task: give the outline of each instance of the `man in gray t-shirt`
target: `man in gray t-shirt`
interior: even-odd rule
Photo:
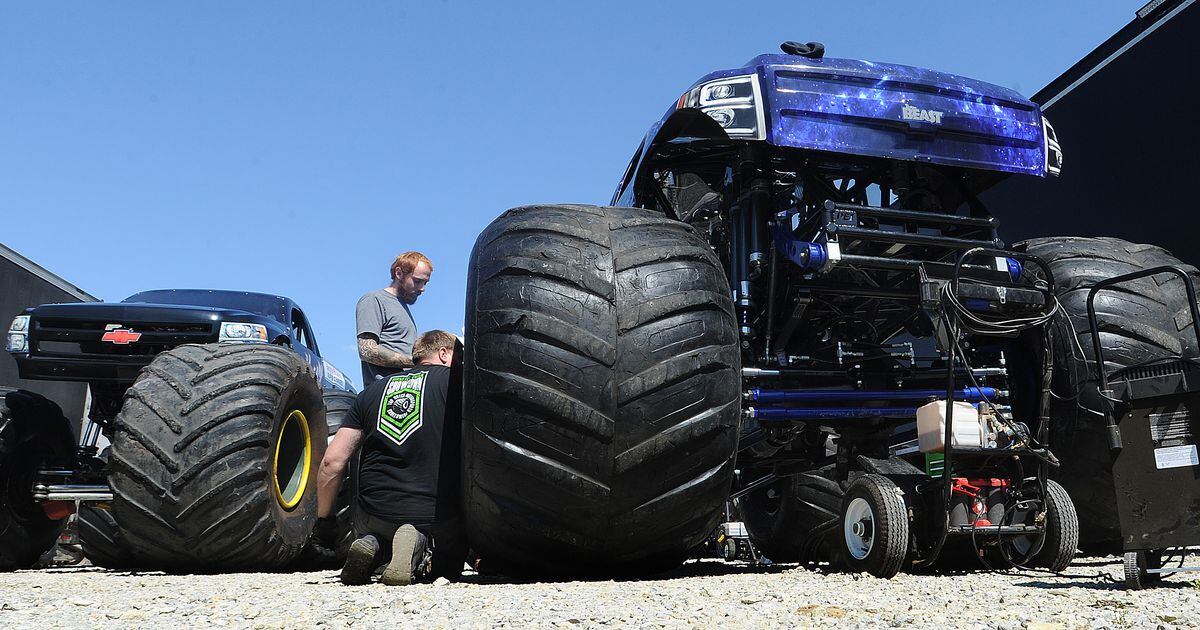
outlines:
[[[362,361],[363,387],[369,386],[375,379],[387,377],[413,365],[411,356],[413,344],[417,337],[417,329],[409,308],[424,291],[432,273],[432,263],[421,252],[409,251],[397,257],[391,267],[392,283],[387,287],[366,294],[358,301],[356,309],[356,322],[359,354]]]

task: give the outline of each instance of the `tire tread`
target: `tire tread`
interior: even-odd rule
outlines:
[[[647,210],[583,206],[530,206],[507,211],[483,232],[474,248],[468,287],[467,336],[478,341],[467,350],[464,435],[465,487],[469,535],[480,552],[511,568],[553,573],[636,572],[682,560],[714,527],[730,485],[739,413],[736,333],[725,273],[705,241],[688,226]]]
[[[288,348],[263,345],[186,345],[160,353],[126,393],[125,402],[114,423],[110,481],[115,495],[112,514],[121,525],[121,534],[136,565],[172,571],[186,570],[201,571],[281,568],[299,553],[304,543],[295,532],[284,537],[270,515],[276,509],[268,463],[276,416],[288,403],[283,394],[301,401],[310,425],[321,437],[327,433],[319,387],[309,365]],[[300,518],[298,528],[310,527],[315,492],[309,488],[305,501],[290,518]],[[318,462],[325,448],[325,439],[312,439],[313,458]]]
[[[1096,388],[1097,372],[1085,301],[1092,286],[1101,279],[1159,266],[1177,266],[1199,282],[1200,272],[1157,246],[1135,244],[1116,238],[1052,237],[1027,240],[1014,246],[1043,259],[1052,271],[1064,316],[1055,319],[1055,362],[1053,391],[1061,397],[1052,401],[1051,447],[1063,465],[1052,472],[1065,489],[1078,513],[1080,547],[1087,552],[1114,553],[1120,548],[1121,535],[1114,494],[1111,465],[1104,425],[1103,402]],[[1100,340],[1105,352],[1105,369],[1110,371],[1149,359],[1197,351],[1196,339],[1179,332],[1191,324],[1183,282],[1176,276],[1165,274],[1116,286],[1098,294],[1095,302],[1100,328]]]

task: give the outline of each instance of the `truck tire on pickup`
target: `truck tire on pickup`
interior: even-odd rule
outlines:
[[[531,206],[507,211],[481,234],[472,253],[468,284],[463,436],[465,510],[470,540],[482,557],[514,571],[605,574],[650,572],[676,565],[715,528],[731,484],[740,412],[740,356],[728,281],[712,249],[688,226],[647,210],[585,206]]]
[[[0,572],[32,567],[45,552],[53,548],[67,519],[49,519],[41,505],[32,499],[33,474],[43,465],[62,466],[69,464],[75,445],[70,429],[57,406],[40,396],[26,392],[13,392],[32,405],[26,408],[27,414],[8,408],[4,396],[0,395]],[[48,413],[58,413],[56,418],[43,417],[42,410]]]
[[[1089,552],[1118,552],[1121,536],[1115,503],[1110,455],[1105,430],[1102,401],[1097,390],[1097,374],[1086,304],[1088,291],[1098,280],[1163,265],[1177,265],[1195,277],[1197,271],[1160,247],[1133,243],[1113,238],[1050,237],[1029,240],[1016,246],[1047,261],[1055,278],[1059,300],[1066,317],[1055,318],[1054,373],[1052,407],[1051,448],[1063,465],[1050,473],[1065,488],[1078,512],[1080,547]],[[1095,301],[1108,371],[1164,356],[1175,356],[1195,347],[1183,282],[1176,276],[1165,274],[1124,284],[1098,294]]]
[[[212,345],[185,345],[159,354],[126,393],[122,408],[114,422],[110,482],[114,491],[113,511],[136,565],[172,571],[266,570],[284,567],[300,553],[315,523],[317,469],[325,451],[327,430],[321,389],[308,363],[286,348],[264,345]]]

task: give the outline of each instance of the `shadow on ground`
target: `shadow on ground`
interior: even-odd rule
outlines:
[[[493,574],[471,574],[463,576],[462,583],[485,584],[518,584],[615,581],[622,582],[672,580],[699,577],[743,575],[771,575],[797,568],[796,564],[778,564],[762,565],[742,562],[730,563],[715,559],[702,559],[688,562],[678,567],[666,571],[644,575],[616,576],[608,575],[512,576],[499,573]]]

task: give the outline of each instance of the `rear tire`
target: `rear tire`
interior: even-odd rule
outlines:
[[[1097,390],[1097,374],[1086,304],[1088,291],[1099,280],[1161,265],[1177,265],[1196,278],[1200,278],[1195,268],[1182,262],[1162,248],[1111,238],[1054,237],[1029,240],[1017,246],[1047,262],[1056,280],[1058,297],[1066,317],[1055,317],[1054,377],[1050,434],[1051,446],[1062,465],[1050,473],[1063,485],[1078,512],[1081,549],[1096,553],[1116,553],[1121,542],[1102,400]],[[1182,281],[1174,275],[1165,274],[1119,285],[1097,295],[1095,303],[1108,372],[1154,358],[1179,355],[1197,346],[1190,329],[1190,316]]]
[[[1046,481],[1044,534],[1039,536],[1006,537],[998,544],[984,548],[984,558],[988,567],[994,569],[1007,569],[1026,565],[1030,567],[1044,568],[1056,573],[1063,572],[1070,564],[1078,548],[1079,534],[1078,520],[1072,501],[1061,485],[1051,479]],[[1003,524],[1022,525],[1033,525],[1038,511],[1032,508],[1026,510],[1018,508],[1011,519],[992,520]],[[1036,483],[1030,479],[1029,484]]]
[[[133,567],[133,560],[118,524],[110,508],[104,508],[88,503],[83,503],[80,507],[78,522],[79,535],[84,555],[93,565],[110,569],[125,569]]]
[[[832,471],[831,467],[786,477],[768,487],[748,494],[739,501],[751,543],[763,555],[775,562],[809,562],[832,559],[833,551],[841,541],[837,535],[845,490],[828,476]]]
[[[270,570],[285,567],[303,549],[315,522],[317,469],[325,450],[327,431],[321,391],[310,366],[288,349],[264,345],[214,345],[186,345],[159,354],[127,392],[121,410],[114,422],[110,480],[114,493],[113,511],[136,565],[174,571]]]
[[[326,411],[326,421],[331,438],[342,426],[346,417],[357,398],[357,394],[345,391],[328,389],[323,391],[323,399]]]
[[[68,519],[53,520],[47,517],[40,504],[33,500],[32,491],[35,472],[44,466],[70,467],[76,443],[58,405],[39,395],[21,391],[9,394],[10,398],[0,397],[0,572],[34,567],[45,553],[53,548]]]
[[[728,280],[707,243],[688,226],[648,210],[583,206],[539,206],[514,209],[497,218],[480,236],[472,253],[467,300],[463,453],[466,521],[473,548],[508,571],[548,573],[646,573],[676,566],[715,529],[730,488],[740,412],[740,356]]]
[[[906,505],[896,484],[883,475],[868,474],[855,479],[847,489],[842,508],[841,525],[843,558],[846,568],[852,572],[866,572],[880,578],[888,579],[895,576],[904,565],[909,546],[909,524]]]
[[[93,565],[110,569],[125,569],[133,567],[133,558],[122,535],[120,527],[112,513],[111,504],[103,504],[83,502],[80,507],[76,524],[80,542],[84,555]],[[106,448],[98,457],[107,463],[111,450]]]
[[[330,549],[311,543],[307,544],[291,567],[297,570],[317,570],[339,568],[344,564],[349,547],[354,539],[354,525],[353,521],[356,499],[354,469],[357,465],[356,458],[352,458],[351,464],[344,477],[339,491],[334,500],[334,514],[337,525],[336,546]],[[323,395],[330,442],[344,423],[345,418],[357,397],[357,394],[336,390],[325,390]]]

